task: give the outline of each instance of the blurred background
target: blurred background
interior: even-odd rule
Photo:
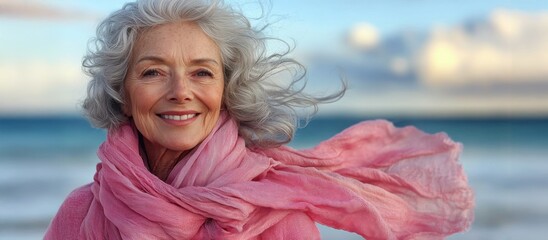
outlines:
[[[263,8],[255,1],[226,1],[253,19],[267,14],[267,19],[253,20],[255,24],[273,23],[265,32],[295,44],[292,55],[308,67],[309,92],[323,94],[339,87],[341,74],[348,80],[349,89],[345,97],[336,103],[325,105],[307,127],[300,130],[291,145],[298,148],[310,147],[357,122],[370,119],[387,118],[398,126],[413,125],[427,132],[443,131],[465,145],[461,159],[477,198],[476,221],[469,232],[449,237],[451,239],[538,239],[548,234],[548,133],[548,2],[535,0],[506,1],[387,0],[383,1],[355,0],[321,1],[303,0],[299,1],[279,0],[264,3]],[[121,7],[125,1],[115,0],[75,1],[51,0],[0,0],[0,239],[41,239],[45,229],[65,197],[74,188],[91,181],[98,161],[94,153],[106,135],[104,131],[91,128],[81,116],[79,105],[84,96],[88,78],[81,71],[81,61],[98,22],[111,12]],[[359,236],[321,227],[324,239],[360,239]]]

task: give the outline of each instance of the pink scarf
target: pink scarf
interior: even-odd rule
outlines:
[[[298,151],[287,147],[267,149],[248,149],[238,134],[237,123],[223,113],[218,124],[209,136],[172,170],[166,182],[161,181],[147,170],[139,153],[138,138],[130,124],[109,132],[108,138],[100,147],[98,155],[102,162],[98,164],[94,182],[71,193],[52,222],[46,234],[46,239],[307,239],[319,239],[319,234],[314,222],[356,233],[369,240],[402,239],[437,239],[468,228],[473,218],[473,195],[462,169],[457,162],[460,145],[453,142],[444,134],[428,135],[412,127],[396,128],[386,121],[362,122],[311,149]]]

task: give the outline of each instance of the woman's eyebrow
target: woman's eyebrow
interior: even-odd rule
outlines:
[[[140,58],[139,59],[136,63],[139,63],[143,61],[150,61],[162,63],[168,62],[166,60],[158,56],[148,55],[150,56],[144,56]]]
[[[189,62],[192,64],[211,64],[220,66],[220,63],[215,60],[216,59],[208,58],[196,58],[198,59],[193,59]],[[137,63],[139,63],[143,61],[150,61],[162,63],[166,63],[167,62],[164,58],[157,56],[151,55],[147,55],[149,56],[144,56],[138,59]]]
[[[198,58],[196,59],[192,59],[190,62],[193,64],[211,64],[219,66],[221,65],[215,60],[211,58]]]

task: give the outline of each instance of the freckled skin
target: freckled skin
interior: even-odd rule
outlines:
[[[181,157],[204,140],[211,131],[219,118],[224,85],[224,77],[220,51],[215,42],[206,35],[197,24],[190,22],[176,22],[157,26],[142,33],[137,40],[134,46],[127,76],[124,83],[126,94],[125,114],[131,117],[144,140],[145,152],[144,158],[148,160],[148,164],[152,173],[164,180]],[[162,113],[167,113],[171,115],[196,114],[194,118],[183,121],[167,120],[161,117]]]

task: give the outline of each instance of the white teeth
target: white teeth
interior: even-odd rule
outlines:
[[[178,121],[185,120],[192,118],[196,116],[196,114],[188,114],[184,115],[161,115],[161,117],[165,119],[174,120]]]

